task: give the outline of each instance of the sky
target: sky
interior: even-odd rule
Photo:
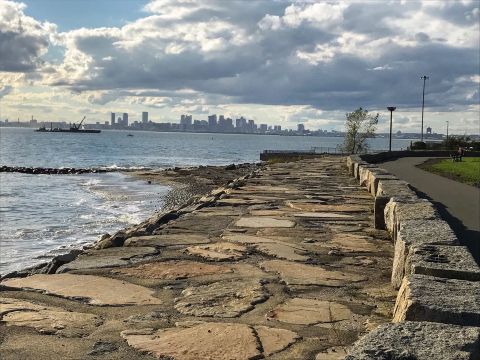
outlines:
[[[420,132],[423,76],[427,75],[425,98],[425,127],[430,126],[436,133],[445,133],[448,120],[450,134],[480,134],[480,0],[372,1],[178,0],[36,0],[21,1],[0,0],[0,119],[27,120],[33,116],[40,121],[76,121],[87,115],[87,122],[109,121],[111,112],[128,112],[131,120],[140,120],[142,111],[148,111],[151,120],[158,122],[178,122],[181,114],[193,114],[194,119],[206,119],[208,114],[223,114],[235,118],[242,115],[257,122],[292,128],[303,122],[308,129],[343,130],[346,113],[361,107],[380,114],[379,131],[388,131],[389,115],[386,106],[396,106],[393,131]]]

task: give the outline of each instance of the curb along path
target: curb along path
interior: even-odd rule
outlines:
[[[391,279],[392,287],[398,290],[393,316],[393,323],[382,325],[358,341],[351,349],[346,359],[412,359],[423,360],[440,358],[445,360],[480,359],[480,270],[472,255],[465,246],[460,246],[460,241],[448,224],[441,218],[433,204],[424,199],[420,199],[405,181],[399,180],[385,170],[363,160],[361,156],[349,156],[347,160],[347,167],[351,175],[359,181],[375,198],[375,224],[377,228],[386,228],[392,236],[395,248]]]
[[[218,190],[183,209],[156,217],[123,234],[104,239],[72,261],[55,268],[55,273],[5,279],[1,282],[0,315],[0,358],[5,359],[85,359],[98,357],[104,359],[133,359],[171,358],[178,360],[216,359],[309,359],[326,360],[343,359],[355,341],[379,326],[386,326],[392,320],[396,293],[390,285],[393,249],[387,230],[373,229],[372,197],[346,171],[343,157],[327,157],[271,165]],[[395,315],[408,317],[409,309],[398,308]]]

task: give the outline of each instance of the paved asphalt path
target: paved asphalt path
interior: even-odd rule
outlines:
[[[399,178],[408,182],[416,189],[420,196],[427,198],[436,204],[442,217],[450,224],[462,243],[468,246],[478,263],[480,259],[480,189],[473,186],[468,185],[419,169],[416,165],[420,164],[429,159],[426,157],[407,157],[379,164],[380,167],[384,168]]]

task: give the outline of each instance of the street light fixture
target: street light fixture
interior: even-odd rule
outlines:
[[[425,88],[425,83],[428,78],[429,80],[429,77],[425,75],[424,75],[420,78],[423,79],[423,85],[422,102],[422,110],[421,127],[421,140],[423,143],[423,133],[424,115],[424,106]]]
[[[389,146],[389,152],[391,152],[392,144],[392,125],[393,111],[397,110],[396,109],[396,107],[393,107],[391,106],[386,108],[390,111],[390,129]]]
[[[446,121],[447,126],[446,137],[447,147],[448,145],[449,129],[449,121]]]

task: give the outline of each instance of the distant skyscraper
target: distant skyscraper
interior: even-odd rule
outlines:
[[[215,129],[217,126],[217,117],[215,114],[213,115],[208,116],[208,125],[210,129]]]
[[[192,123],[192,115],[181,115],[180,121],[180,125],[182,125],[184,129],[187,128],[191,127]]]
[[[146,124],[147,122],[148,124],[148,112],[142,112],[142,123]]]
[[[115,114],[113,111],[111,114],[111,126],[114,126],[115,124]]]
[[[128,126],[128,113],[123,113],[123,121],[122,125],[126,127]]]
[[[305,127],[304,124],[298,124],[297,126],[297,130],[299,133],[303,133],[305,131]]]
[[[236,128],[241,131],[247,130],[246,129],[247,125],[247,121],[243,116],[238,119],[236,119]]]

